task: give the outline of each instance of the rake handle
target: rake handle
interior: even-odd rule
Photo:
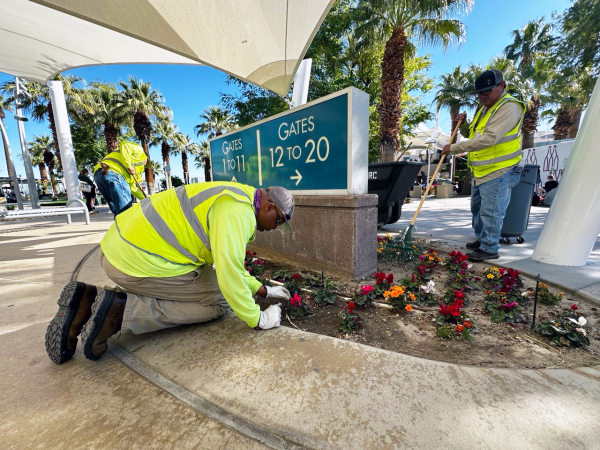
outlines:
[[[439,162],[429,183],[418,207],[410,223],[410,226],[413,226],[419,213],[422,206],[427,196],[436,176],[438,173],[445,158],[446,154],[443,154]],[[457,124],[452,134],[449,142],[452,143],[454,139],[463,120],[461,119]]]
[[[399,161],[404,154],[409,150],[412,144],[412,142],[410,142],[408,146],[405,149],[398,157],[396,160],[397,161]]]
[[[141,191],[144,196],[144,198],[147,198],[147,196],[143,189],[141,187],[137,179],[133,176],[135,183],[138,189]]]

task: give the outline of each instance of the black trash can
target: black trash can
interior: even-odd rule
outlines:
[[[396,222],[400,218],[402,205],[413,185],[415,180],[421,169],[426,164],[421,162],[400,161],[398,162],[390,162],[369,164],[368,169],[369,173],[368,186],[368,194],[378,194],[378,226]]]
[[[512,189],[510,202],[508,206],[501,231],[502,243],[510,243],[510,237],[516,237],[518,243],[525,242],[521,235],[527,230],[530,209],[532,201],[533,191],[536,184],[540,182],[540,178],[539,165],[526,164],[522,172],[519,184]]]

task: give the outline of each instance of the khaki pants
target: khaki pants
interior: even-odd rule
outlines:
[[[215,272],[211,266],[205,265],[186,274],[173,277],[159,278],[142,278],[130,276],[115,268],[100,251],[100,262],[108,277],[118,285],[127,295],[127,303],[125,308],[122,326],[123,331],[130,330],[135,334],[140,334],[185,324],[190,324],[210,321],[222,317],[228,307],[218,285]]]

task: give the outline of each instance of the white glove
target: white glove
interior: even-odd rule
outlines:
[[[275,328],[280,326],[281,318],[281,308],[280,304],[270,305],[266,310],[260,312],[260,317],[258,325],[258,328],[265,330],[268,329]]]
[[[291,296],[289,292],[285,287],[281,286],[275,286],[273,287],[269,286],[265,286],[266,290],[267,290],[267,294],[266,298],[273,298],[277,299],[290,300]]]

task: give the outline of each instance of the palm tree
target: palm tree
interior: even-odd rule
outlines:
[[[451,122],[451,129],[454,130],[457,123],[456,117],[463,108],[472,106],[470,91],[473,91],[472,87],[465,83],[466,74],[461,69],[460,64],[450,73],[445,74],[441,76],[441,83],[437,84],[438,90],[435,98],[437,113],[443,107],[449,108]],[[456,138],[452,143],[456,142]]]
[[[58,160],[59,166],[62,166],[60,151],[58,144],[58,138],[52,106],[49,86],[38,83],[22,80],[25,87],[30,95],[30,97],[23,95],[20,101],[21,107],[37,121],[42,122],[47,118],[49,122],[49,126],[52,134],[54,150]],[[62,81],[68,112],[71,115],[74,111],[75,105],[81,105],[89,103],[82,98],[87,95],[85,89],[79,87],[83,79],[73,75],[65,75],[58,74],[51,78],[54,81]],[[15,83],[14,80],[5,82],[0,86],[0,90],[11,95],[10,99],[14,101],[14,93]]]
[[[44,135],[40,136],[34,136],[32,141],[29,144],[29,154],[36,155],[36,163],[32,159],[32,163],[37,164],[40,169],[40,174],[43,181],[47,181],[48,177],[45,173],[45,166],[47,166],[50,174],[50,180],[54,194],[58,193],[54,174],[55,162],[55,156],[53,152],[54,144],[48,135]],[[44,165],[43,172],[42,169],[42,165]]]
[[[133,126],[136,134],[150,162],[150,156],[148,146],[151,134],[151,118],[159,119],[172,116],[171,110],[164,105],[164,99],[158,91],[151,88],[151,84],[142,80],[138,80],[131,75],[128,82],[120,81],[119,83],[123,90],[122,94],[125,102],[128,108],[133,114]],[[154,190],[154,181],[153,172],[150,164],[147,164],[145,171],[145,176],[149,189],[151,195]]]
[[[455,41],[459,41],[465,36],[465,28],[459,20],[448,19],[452,14],[469,11],[474,0],[419,0],[409,1],[387,0],[359,0],[358,4],[363,21],[357,28],[357,35],[361,37],[367,46],[370,41],[386,42],[384,54],[381,65],[382,71],[381,82],[382,90],[380,111],[380,136],[382,161],[391,161],[400,144],[399,134],[401,127],[402,108],[401,103],[404,78],[404,60],[416,54],[416,43],[441,44],[444,49]]]
[[[223,134],[226,132],[235,128],[234,118],[225,110],[219,107],[210,106],[199,115],[202,122],[194,127],[197,138],[202,134],[208,134],[209,139]],[[205,181],[211,181],[210,170],[210,158],[209,154],[204,158],[205,176]]]
[[[543,23],[544,17],[529,22],[520,30],[512,30],[513,43],[504,48],[504,53],[508,59],[513,60],[522,79],[523,88],[528,95],[522,98],[528,104],[522,127],[522,148],[533,148],[533,141],[539,118],[539,112],[542,105],[542,97],[545,88],[552,77],[553,69],[549,54],[557,39],[552,34],[552,25]]]
[[[198,155],[200,151],[199,145],[191,141],[191,137],[180,132],[176,132],[173,142],[174,144],[174,154],[181,154],[182,160],[182,165],[185,185],[190,183],[189,172],[188,153],[194,156]]]
[[[208,141],[202,140],[198,145],[198,152],[195,156],[195,161],[197,169],[198,168],[204,167],[205,180],[209,181],[211,177],[210,174],[210,163],[207,168],[206,160],[210,162],[210,146]]]
[[[121,127],[128,125],[131,121],[131,115],[125,103],[122,94],[117,89],[115,85],[98,82],[92,82],[88,91],[90,103],[89,108],[80,108],[83,110],[74,114],[84,121],[94,123],[102,127],[106,143],[106,152],[109,153],[118,149],[118,137],[120,133]]]
[[[43,185],[43,190],[46,194],[46,188],[49,180],[45,162],[45,150],[44,146],[40,142],[39,137],[36,137],[33,142],[29,143],[28,148],[31,161],[32,165],[37,165],[40,172],[40,178]],[[39,138],[36,142],[36,138]]]
[[[170,164],[171,145],[177,137],[177,127],[174,126],[169,118],[165,118],[158,121],[154,129],[151,137],[150,146],[161,145],[161,153],[165,170]],[[171,187],[170,179],[167,176],[167,190]],[[170,173],[170,170],[166,171]]]
[[[5,130],[4,124],[4,120],[6,116],[4,111],[9,111],[9,112],[13,110],[12,101],[8,96],[0,95],[0,121],[2,121],[2,126]],[[10,163],[11,158],[10,155],[10,150],[7,142],[4,137],[4,133],[2,133],[2,139],[5,155],[7,168],[11,186],[14,189],[12,165]]]

